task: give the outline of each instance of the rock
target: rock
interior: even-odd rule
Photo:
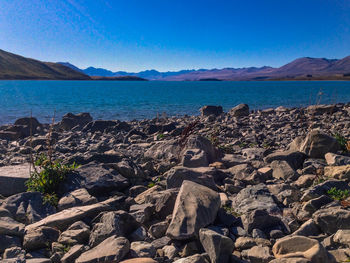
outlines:
[[[130,243],[127,239],[123,237],[111,236],[103,241],[97,246],[81,254],[75,262],[78,263],[85,263],[106,262],[120,262],[126,255],[129,251],[130,247]]]
[[[135,180],[145,178],[145,175],[141,168],[136,165],[135,163],[128,159],[124,158],[123,160],[119,162],[115,165],[113,165],[113,169],[114,167],[118,173],[119,173],[126,178]]]
[[[131,241],[144,241],[148,239],[148,235],[147,230],[145,227],[141,226],[142,227],[137,228],[135,231],[130,234],[129,239]]]
[[[190,181],[184,181],[181,187],[175,203],[172,219],[166,234],[171,238],[177,240],[182,240],[189,239],[195,236],[198,236],[198,232],[200,228],[205,227],[214,221],[221,204],[219,195],[214,191],[206,187]]]
[[[155,238],[160,238],[165,235],[167,229],[169,225],[168,222],[164,221],[162,222],[161,222],[151,225],[149,229],[150,234]]]
[[[106,211],[115,210],[114,206],[119,205],[119,206],[123,205],[125,198],[121,197],[111,198],[105,201],[90,205],[70,208],[49,216],[45,218],[40,221],[26,226],[26,231],[37,228],[42,226],[46,226],[55,227],[61,230],[63,230],[75,222],[81,220],[91,217],[94,217],[101,212]]]
[[[171,240],[169,237],[165,236],[163,237],[152,241],[152,245],[157,249],[159,249],[165,246],[170,244]]]
[[[37,119],[33,117],[22,117],[24,118],[20,118],[15,121],[14,125],[29,126],[29,127],[32,126],[33,131],[37,129],[36,128],[41,126],[40,122]]]
[[[9,217],[0,217],[0,235],[9,235],[22,237],[24,234],[24,229],[25,225],[18,222]]]
[[[140,241],[136,241],[138,242],[132,242],[130,246],[130,255],[133,257],[148,257],[152,258],[155,256],[156,252],[155,248],[154,247],[151,243]]]
[[[181,159],[181,164],[185,167],[193,168],[200,167],[207,167],[209,164],[206,153],[202,150],[198,149],[187,149],[183,154],[182,161]]]
[[[265,162],[270,163],[274,161],[285,161],[295,170],[301,168],[307,156],[303,153],[299,151],[293,151],[289,150],[287,151],[278,151],[270,154],[265,157],[264,160]]]
[[[145,195],[145,201],[143,202],[154,204],[155,209],[155,213],[159,218],[164,219],[173,212],[174,207],[175,203],[178,193],[178,188],[174,188],[176,189],[170,189],[157,192],[156,191],[152,192],[150,192],[150,194]],[[134,201],[138,200],[136,197]]]
[[[319,232],[321,232],[319,228],[316,224],[312,219],[309,219],[309,220],[303,223],[293,234],[293,235],[310,237],[311,236],[317,236],[322,233]]]
[[[331,234],[335,233],[340,229],[347,230],[345,229],[350,229],[350,211],[344,209],[334,208],[328,208],[320,210],[313,214],[313,219],[317,225],[324,233]]]
[[[76,206],[80,206],[89,205],[97,203],[97,199],[89,194],[87,190],[85,188],[81,188],[67,194],[60,199],[58,205],[58,209],[59,211],[70,208]]]
[[[345,262],[349,260],[350,254],[350,249],[348,248],[344,249],[340,249],[332,250],[327,251],[329,252],[331,256],[333,256],[336,262]]]
[[[330,152],[331,153],[336,153],[339,149],[340,151],[340,146],[336,139],[318,130],[312,130],[312,131],[308,133],[305,139],[302,143],[300,147],[300,151],[303,152],[311,158],[324,158],[325,154]]]
[[[346,230],[341,229],[337,231],[333,237],[333,241],[335,242],[349,247],[350,245],[350,229],[346,229]]]
[[[314,263],[323,263],[330,262],[328,258],[327,252],[321,244],[316,240],[301,236],[288,236],[284,238],[277,241],[274,245],[272,249],[273,253],[276,258],[284,258],[303,257],[309,260]]]
[[[147,200],[148,203],[148,199],[152,198],[152,196],[156,194],[163,189],[161,188],[163,187],[158,186],[160,185],[156,185],[152,187],[141,193],[135,197],[135,202],[138,204],[142,204],[146,202],[146,198]]]
[[[274,259],[270,252],[270,248],[268,247],[259,246],[255,246],[247,250],[242,251],[242,257],[252,263],[267,263]]]
[[[229,111],[229,114],[235,117],[237,117],[248,116],[249,114],[249,106],[246,104],[240,104],[236,106]]]
[[[272,263],[310,263],[310,261],[309,260],[305,258],[298,257],[296,258],[285,258],[275,259],[269,262]]]
[[[0,235],[0,253],[4,252],[7,249],[13,247],[21,247],[21,239],[19,237],[4,235]]]
[[[105,195],[112,191],[121,191],[127,188],[129,184],[127,179],[120,175],[115,170],[109,169],[103,165],[100,165],[93,163],[84,165],[79,168],[74,172],[68,175],[61,189],[62,193],[67,193],[73,191],[77,189],[84,188],[92,195]]]
[[[209,261],[205,256],[198,254],[197,254],[184,258],[179,259],[175,261],[173,262],[175,263],[209,263]]]
[[[212,115],[217,116],[221,115],[223,113],[223,109],[222,106],[214,106],[209,105],[202,107],[200,110],[202,116],[208,116]]]
[[[273,174],[272,172],[273,177],[277,179],[290,180],[296,179],[297,175],[297,174],[294,169],[290,166],[288,162],[281,160],[283,161],[276,160],[271,163],[271,167],[273,170]]]
[[[130,259],[119,262],[121,263],[156,263],[158,262],[150,258],[136,258],[134,259]]]
[[[61,262],[64,263],[74,263],[77,258],[83,253],[85,249],[84,250],[84,245],[74,245],[74,246],[70,248],[66,254],[61,258]]]
[[[61,233],[58,239],[58,242],[67,246],[73,246],[77,244],[85,244],[89,240],[90,232],[89,226],[84,223],[85,222],[79,221],[73,224],[65,231]]]
[[[30,224],[38,221],[50,215],[51,214],[55,213],[55,210],[49,203],[43,204],[43,201],[41,193],[35,192],[26,192],[10,196],[3,201],[0,207],[0,209],[6,209],[16,221],[26,224]]]
[[[155,206],[151,204],[147,203],[145,204],[140,204],[142,205],[137,204],[130,206],[129,212],[135,219],[135,220],[141,224],[143,224],[148,223],[155,211]]]
[[[27,190],[25,183],[29,178],[30,174],[29,172],[30,166],[29,164],[19,164],[21,165],[16,165],[6,166],[0,167],[0,195],[2,195],[6,197],[16,194],[24,192]]]
[[[76,115],[71,113],[67,113],[67,114],[63,116],[61,122],[58,124],[61,129],[68,131],[77,126],[82,127],[83,127],[88,124],[88,123],[93,121],[93,119],[89,113],[80,113]]]
[[[10,247],[12,248],[8,248],[4,251],[3,258],[6,259],[14,258],[19,259],[25,259],[25,253],[27,252],[20,247]]]
[[[337,166],[328,166],[324,168],[324,175],[327,177],[329,177],[342,180],[344,179],[348,181],[350,180],[350,163],[349,165]]]
[[[237,212],[243,214],[253,211],[257,209],[263,209],[273,213],[279,213],[280,211],[279,207],[275,202],[271,194],[267,188],[265,184],[258,184],[260,185],[248,186],[240,191],[232,200],[232,208]]]
[[[137,229],[139,225],[132,216],[124,211],[120,210],[118,211],[105,212],[100,215],[100,221],[95,224],[92,230],[90,235],[89,242],[90,247],[94,247],[99,244],[104,240],[109,237],[113,235],[120,236],[126,236],[130,234]]]
[[[350,157],[336,154],[332,153],[326,153],[325,156],[326,161],[329,166],[337,166],[350,165]]]
[[[211,262],[215,263],[218,262],[222,263],[229,262],[230,258],[231,255],[234,248],[234,244],[232,240],[228,237],[221,235],[216,232],[209,229],[202,228],[201,230],[200,228],[199,235],[200,241],[205,250],[208,254],[211,260]]]
[[[306,188],[311,186],[315,180],[316,176],[313,174],[304,174],[306,175],[302,175],[292,184],[300,188]]]
[[[261,209],[257,209],[249,213],[245,213],[241,216],[243,225],[245,230],[249,233],[250,233],[256,228],[263,230],[274,227],[278,226],[283,227],[283,223],[282,223],[280,218],[269,214],[266,210]]]
[[[26,231],[23,241],[23,246],[25,250],[29,251],[50,247],[51,243],[57,241],[57,240],[59,236],[59,232],[58,230],[51,227],[50,227],[42,226],[44,227],[39,227],[34,230],[33,229]]]
[[[302,197],[301,196],[301,201],[304,202],[308,201],[321,196],[324,195],[328,195],[327,192],[334,187],[339,190],[350,190],[350,188],[346,182],[332,179],[334,180],[329,180],[325,182],[319,184],[305,191]]]
[[[91,133],[100,132],[102,133],[107,129],[115,126],[119,123],[116,121],[101,120],[98,120],[90,122],[83,127],[82,131],[85,132],[93,132]]]
[[[211,174],[212,173],[214,168],[193,168],[193,169],[177,166],[169,170],[165,175],[167,179],[167,189],[181,187],[182,184],[184,180],[186,180],[194,182],[205,186],[210,188],[214,190],[216,189],[216,185],[213,178]]]
[[[337,108],[333,105],[311,105],[306,108],[307,112],[312,115],[321,115],[326,113],[331,114],[337,111]]]
[[[321,196],[308,201],[303,205],[302,210],[310,213],[310,215],[317,211],[318,210],[323,206],[324,206],[333,201],[333,199],[328,196],[324,195]]]
[[[168,246],[164,246],[162,249],[164,253],[164,256],[170,259],[174,259],[177,255],[178,257],[178,252],[179,252],[177,248],[173,245],[166,245]]]

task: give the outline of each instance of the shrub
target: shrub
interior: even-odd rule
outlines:
[[[331,189],[327,191],[327,193],[332,199],[336,200],[341,201],[347,198],[350,194],[348,190],[340,190],[334,187],[332,188]]]
[[[337,140],[341,147],[342,151],[346,152],[346,151],[350,150],[348,149],[348,145],[349,143],[345,137],[338,133],[336,133],[334,137],[335,137],[336,141]]]
[[[74,163],[71,165],[64,165],[60,160],[52,161],[50,159],[46,154],[40,154],[33,164],[34,168],[34,172],[31,172],[30,177],[26,184],[28,191],[33,191],[42,192],[44,199],[44,203],[49,203],[54,206],[57,206],[58,202],[57,191],[59,187],[60,183],[64,181],[67,174],[71,171],[75,170],[79,166]]]

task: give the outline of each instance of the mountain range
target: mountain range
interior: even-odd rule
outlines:
[[[262,67],[232,68],[188,70],[161,72],[154,70],[148,70],[135,73],[122,71],[113,72],[107,69],[90,67],[84,69],[80,69],[73,65],[67,62],[61,64],[72,68],[90,76],[104,76],[108,77],[129,76],[135,76],[151,80],[178,81],[220,80],[307,80],[335,80],[339,79],[350,80],[350,55],[342,59],[336,59],[316,58],[306,57],[297,59],[283,66],[276,68],[266,66]]]
[[[193,81],[216,80],[227,80],[231,81],[242,80],[350,80],[350,56],[340,59],[313,58],[307,57],[297,59],[283,66],[276,68],[266,66],[262,67],[232,68],[214,69],[185,70],[177,71],[160,72],[156,70],[149,70],[138,72],[130,72],[120,71],[114,72],[106,69],[100,68],[89,67],[85,69],[81,69],[68,62],[46,62],[24,57],[4,51],[0,49],[0,79],[46,79],[69,80],[152,80],[175,81]]]

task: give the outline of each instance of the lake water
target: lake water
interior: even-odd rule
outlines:
[[[350,102],[350,82],[342,81],[302,81],[230,82],[172,82],[150,81],[146,82],[120,81],[0,81],[0,124],[13,123],[18,117],[30,116],[30,112],[42,122],[48,122],[55,111],[57,121],[67,112],[77,113],[82,112],[90,112],[94,119],[114,119],[125,120],[151,118],[164,112],[169,116],[189,114],[187,115],[199,115],[199,108],[205,105],[221,105],[226,111],[240,103],[247,103],[251,109],[261,109],[281,106],[294,107],[305,106],[318,103],[319,98],[321,103]]]

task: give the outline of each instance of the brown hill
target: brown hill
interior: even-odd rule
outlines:
[[[88,80],[91,78],[84,74],[61,64],[48,62],[43,62],[33,59],[24,57],[4,51],[0,49],[0,79],[26,79],[59,80]]]

